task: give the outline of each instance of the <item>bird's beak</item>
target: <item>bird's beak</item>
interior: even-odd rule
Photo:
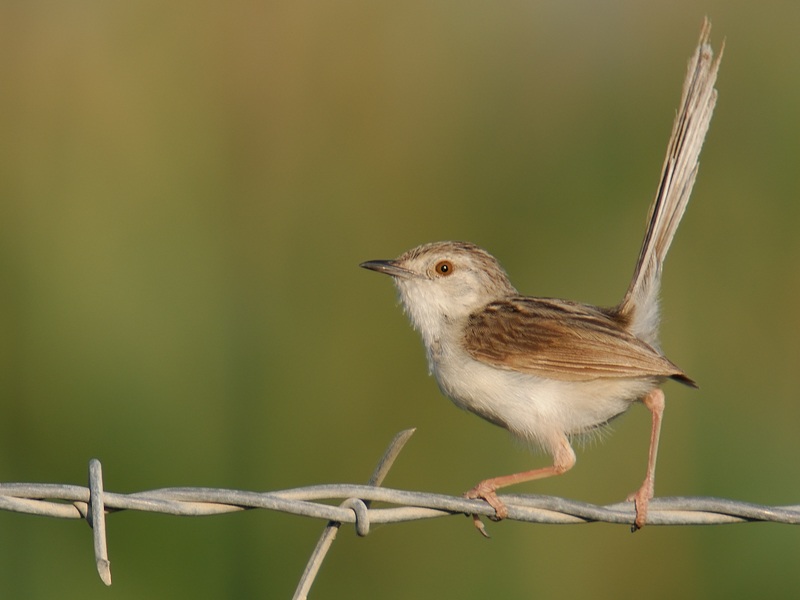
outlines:
[[[386,274],[395,277],[406,279],[416,276],[414,272],[403,267],[393,260],[375,260],[362,263],[359,266],[363,268]]]

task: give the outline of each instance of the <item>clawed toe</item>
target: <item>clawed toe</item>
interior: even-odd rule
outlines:
[[[647,521],[648,508],[650,499],[653,497],[653,492],[646,486],[644,486],[637,491],[631,494],[627,497],[627,501],[634,502],[636,516],[633,524],[630,531],[634,532],[644,527]]]
[[[495,511],[495,515],[488,517],[494,522],[500,521],[508,517],[508,509],[502,501],[497,495],[494,490],[489,487],[479,484],[465,493],[464,496],[471,499],[481,499],[487,502]],[[490,537],[479,515],[473,514],[472,516],[474,524],[481,534],[486,537]]]

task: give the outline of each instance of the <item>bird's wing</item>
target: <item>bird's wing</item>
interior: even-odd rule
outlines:
[[[654,348],[630,334],[613,315],[598,308],[559,300],[519,297],[493,302],[469,317],[464,340],[467,351],[473,358],[499,367],[559,380],[585,381],[601,378],[671,377],[690,385],[694,383],[675,365]]]

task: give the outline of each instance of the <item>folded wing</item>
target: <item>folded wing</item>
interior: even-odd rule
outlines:
[[[663,377],[672,378],[693,386],[697,385],[677,367],[657,350],[628,332],[621,320],[615,317],[612,311],[561,300],[517,297],[494,302],[470,316],[465,332],[465,347],[472,357],[501,368],[507,368],[557,380],[585,381],[602,378],[630,378]]]

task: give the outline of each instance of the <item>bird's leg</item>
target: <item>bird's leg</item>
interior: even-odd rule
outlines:
[[[661,426],[665,404],[665,397],[662,389],[656,388],[647,395],[643,400],[644,405],[650,410],[652,417],[652,424],[647,471],[643,484],[636,492],[628,496],[627,500],[635,502],[636,519],[630,530],[635,531],[641,529],[646,523],[649,500],[654,497],[654,478]]]
[[[554,461],[552,466],[517,473],[484,480],[480,482],[474,487],[466,492],[464,496],[471,499],[479,498],[485,500],[495,511],[495,515],[491,520],[500,521],[508,516],[508,509],[496,494],[496,490],[512,485],[562,474],[572,468],[576,461],[574,452],[566,436],[561,435],[554,447],[553,457]],[[473,522],[483,536],[489,537],[478,514],[472,514]]]

